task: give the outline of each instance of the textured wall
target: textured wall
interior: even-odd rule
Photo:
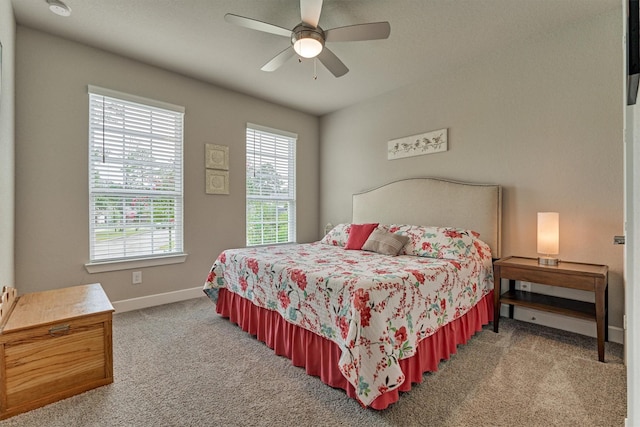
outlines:
[[[623,72],[621,11],[617,10],[532,39],[515,41],[513,47],[482,58],[475,58],[463,67],[441,76],[437,81],[425,81],[323,117],[321,123],[321,224],[350,221],[351,194],[394,180],[408,177],[429,176],[476,182],[496,183],[503,186],[503,255],[536,256],[536,212],[557,210],[560,214],[560,259],[610,265],[610,323],[621,328],[624,299],[622,280],[623,268],[623,247],[611,245],[614,234],[623,234]],[[441,128],[449,128],[449,148],[448,152],[391,161],[387,160],[386,145],[388,140]],[[585,299],[591,295],[575,295]]]
[[[298,201],[297,234],[299,241],[317,240],[319,171],[318,118],[207,84],[99,50],[20,26],[17,35],[16,166],[16,279],[23,292],[62,287],[82,283],[101,282],[110,298],[116,301],[202,286],[214,258],[225,248],[245,246],[245,190],[245,125],[249,122],[297,133]],[[184,264],[143,268],[143,284],[131,285],[131,271],[88,274],[84,266],[89,257],[87,164],[88,160],[88,84],[180,105],[186,108],[184,134],[184,180],[185,250],[189,255]],[[230,195],[206,195],[204,157],[206,142],[230,146]]]

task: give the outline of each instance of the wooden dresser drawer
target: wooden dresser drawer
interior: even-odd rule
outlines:
[[[0,336],[0,371],[2,378],[0,393],[0,419],[44,405],[102,385],[113,382],[112,342],[112,306],[97,283],[92,288],[75,287],[74,291],[80,294],[77,298],[97,298],[101,303],[79,312],[60,314],[56,320],[52,314],[59,307],[48,299],[55,295],[47,295],[48,308],[41,309],[41,318],[36,321],[30,322],[20,318],[22,310],[39,311],[33,306],[38,298],[19,300]],[[67,293],[62,304],[65,308],[74,303],[68,299],[71,295]],[[12,317],[19,324],[11,323]]]
[[[571,274],[567,274],[563,272],[551,271],[529,270],[515,267],[503,266],[501,269],[501,278],[530,282],[547,285],[554,285],[561,279],[564,287],[588,291],[594,291],[595,287],[595,279],[591,276]]]

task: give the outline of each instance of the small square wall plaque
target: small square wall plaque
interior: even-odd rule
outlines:
[[[225,171],[206,169],[206,194],[222,194],[229,195],[229,172]]]
[[[209,169],[225,170],[229,170],[229,147],[220,145],[212,144],[206,144],[205,153],[205,167]]]

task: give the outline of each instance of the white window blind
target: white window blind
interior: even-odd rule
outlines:
[[[89,142],[90,258],[91,262],[134,259],[181,254],[183,249],[183,108],[91,86],[89,90]]]
[[[247,246],[255,245],[294,242],[296,238],[296,191],[295,154],[297,135],[267,128],[256,125],[248,124],[246,132],[246,160],[247,164],[246,191],[246,207],[247,211],[246,238]]]

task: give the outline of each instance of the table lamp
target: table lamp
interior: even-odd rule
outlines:
[[[558,258],[556,257],[559,253],[559,213],[555,212],[539,212],[537,215],[537,252],[542,255],[538,259],[538,263],[541,265],[558,266]]]

